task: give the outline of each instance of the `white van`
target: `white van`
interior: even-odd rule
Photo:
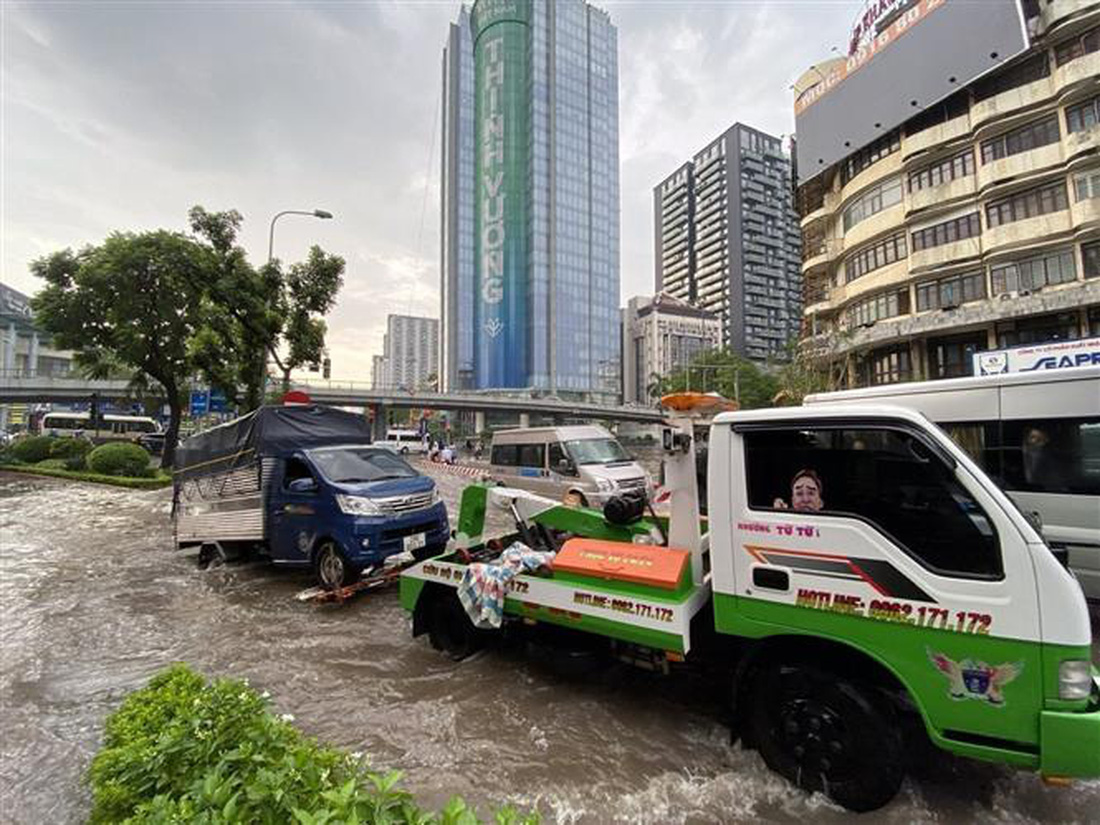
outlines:
[[[492,478],[506,486],[524,489],[559,500],[571,495],[582,506],[601,507],[612,495],[629,490],[644,490],[648,495],[652,490],[652,482],[645,470],[633,459],[607,430],[600,426],[587,425],[514,429],[494,432],[490,456]]]
[[[77,432],[98,443],[115,440],[138,441],[142,435],[160,433],[161,431],[154,418],[143,416],[106,414],[99,417],[97,424],[93,425],[90,413],[58,412],[47,412],[41,422],[41,434],[57,437],[73,436]]]
[[[417,430],[405,429],[388,429],[385,441],[381,444],[401,454],[424,454],[427,450],[424,438]]]

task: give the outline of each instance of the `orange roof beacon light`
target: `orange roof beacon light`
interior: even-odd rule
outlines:
[[[675,412],[700,415],[712,415],[722,412],[739,410],[738,402],[727,399],[716,393],[688,392],[672,393],[661,398],[660,405],[665,408]]]

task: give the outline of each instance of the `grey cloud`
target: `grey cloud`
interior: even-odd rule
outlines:
[[[279,209],[324,207],[337,214],[334,222],[291,217],[279,222],[276,256],[295,261],[315,242],[348,259],[346,287],[329,322],[335,377],[369,379],[371,354],[379,351],[387,312],[438,314],[438,120],[441,48],[458,3],[235,3],[3,4],[3,281],[29,292],[39,287],[26,271],[29,260],[59,248],[97,242],[114,229],[185,228],[187,208],[198,202],[212,209],[239,208],[247,219],[242,241],[255,261],[266,257],[268,220]],[[843,41],[855,4],[613,2],[605,4],[619,30],[624,296],[652,290],[652,186],[737,118],[777,133],[791,131],[789,83],[803,68],[827,53],[829,44]]]

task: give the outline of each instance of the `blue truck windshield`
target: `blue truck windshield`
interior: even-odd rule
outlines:
[[[310,451],[310,456],[325,478],[335,483],[372,482],[396,478],[408,478],[415,477],[419,474],[400,458],[389,450],[365,448],[343,448],[325,449]]]

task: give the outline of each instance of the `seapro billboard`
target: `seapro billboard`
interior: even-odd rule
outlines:
[[[975,353],[972,357],[975,376],[1062,369],[1089,366],[1100,366],[1100,338],[1090,338],[1023,346],[1009,349]]]
[[[527,387],[527,259],[526,246],[527,220],[528,128],[527,59],[530,0],[476,0],[471,14],[474,43],[475,79],[475,283],[476,287],[475,312],[476,386],[483,388]]]
[[[868,0],[851,33],[848,58],[828,61],[802,75],[811,82],[795,100],[798,170],[803,183],[827,168],[1025,50],[1030,45],[1020,0]]]

